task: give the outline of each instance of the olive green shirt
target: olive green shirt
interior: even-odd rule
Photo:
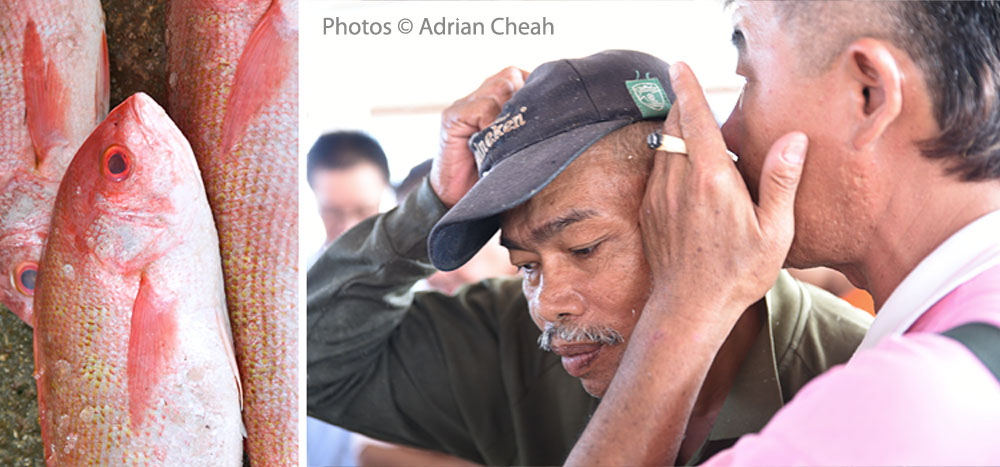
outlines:
[[[558,356],[538,349],[539,330],[531,321],[519,278],[491,279],[461,288],[454,296],[433,292],[412,292],[413,284],[434,272],[426,251],[428,231],[446,210],[425,181],[400,207],[362,222],[331,245],[307,273],[307,395],[308,415],[383,440],[435,450],[489,465],[552,465],[562,464],[599,402],[584,391],[579,381],[566,373]],[[691,462],[695,463],[732,444],[739,436],[760,430],[774,413],[809,380],[834,365],[848,361],[872,320],[869,316],[820,289],[798,282],[783,272],[765,298],[769,319],[744,361],[705,444]]]

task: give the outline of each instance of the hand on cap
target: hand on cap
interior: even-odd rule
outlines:
[[[441,150],[434,159],[430,175],[431,186],[446,207],[451,208],[471,189],[478,179],[478,172],[474,156],[468,146],[470,137],[494,121],[506,101],[523,86],[529,72],[514,67],[507,67],[489,78],[473,93],[456,101],[443,112],[441,131]]]
[[[654,278],[654,287],[672,291],[676,294],[693,294],[692,300],[712,299],[729,313],[722,320],[732,325],[746,307],[762,297],[774,282],[787,254],[794,233],[793,204],[807,144],[805,134],[789,133],[775,142],[765,160],[761,180],[759,205],[754,204],[741,176],[726,151],[726,145],[697,80],[686,64],[678,63],[671,66],[672,84],[677,100],[665,124],[664,133],[683,138],[687,144],[688,154],[658,153],[649,179],[640,218],[646,252]]]

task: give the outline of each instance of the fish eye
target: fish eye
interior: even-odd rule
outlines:
[[[128,178],[132,170],[132,159],[128,151],[124,148],[117,145],[113,145],[106,150],[103,155],[101,161],[101,171],[104,176],[110,180],[115,182],[119,182]]]
[[[21,294],[28,296],[33,296],[37,277],[38,264],[34,262],[28,261],[18,265],[13,272],[12,280],[15,287]]]

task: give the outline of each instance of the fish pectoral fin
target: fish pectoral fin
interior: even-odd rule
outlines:
[[[109,63],[108,51],[106,33],[102,32],[101,39],[101,52],[97,72],[95,96],[95,105],[96,113],[95,126],[101,122],[107,115],[109,111],[110,101],[110,86]]]
[[[242,412],[243,408],[243,392],[241,380],[238,367],[235,356],[235,349],[228,312],[225,306],[216,307],[216,322],[218,331],[229,362],[232,373],[238,394],[240,411]],[[240,430],[242,438],[247,438],[247,432],[242,416],[240,419]],[[222,303],[225,303],[223,297]]]
[[[274,100],[274,96],[283,89],[281,84],[297,66],[295,62],[297,54],[297,32],[291,18],[287,17],[281,1],[273,1],[252,33],[238,63],[225,114],[222,133],[222,153],[230,153],[236,141],[241,137],[252,118],[256,116],[263,104]]]
[[[34,21],[29,19],[24,30],[24,47],[22,61],[22,69],[24,86],[27,124],[36,157],[35,166],[40,168],[56,148],[68,146],[69,142],[66,127],[67,90],[53,60],[46,56],[37,25]]]
[[[217,308],[216,317],[217,328],[231,368],[239,396],[240,410],[243,411],[243,392],[241,380],[238,367],[235,356],[235,348],[228,313],[225,306]],[[244,438],[245,436],[245,428],[244,430]]]
[[[143,273],[133,306],[129,336],[127,362],[127,381],[130,419],[133,427],[141,424],[153,401],[154,391],[164,374],[169,371],[169,363],[177,345],[177,326],[174,300],[170,300],[157,294],[154,282]]]

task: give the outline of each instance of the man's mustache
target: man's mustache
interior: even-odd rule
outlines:
[[[623,343],[624,339],[620,333],[614,329],[607,326],[593,325],[582,326],[562,324],[556,324],[546,328],[538,338],[538,344],[541,349],[545,351],[551,351],[551,342],[555,338],[568,342],[581,342],[596,343],[606,345],[614,345]]]

